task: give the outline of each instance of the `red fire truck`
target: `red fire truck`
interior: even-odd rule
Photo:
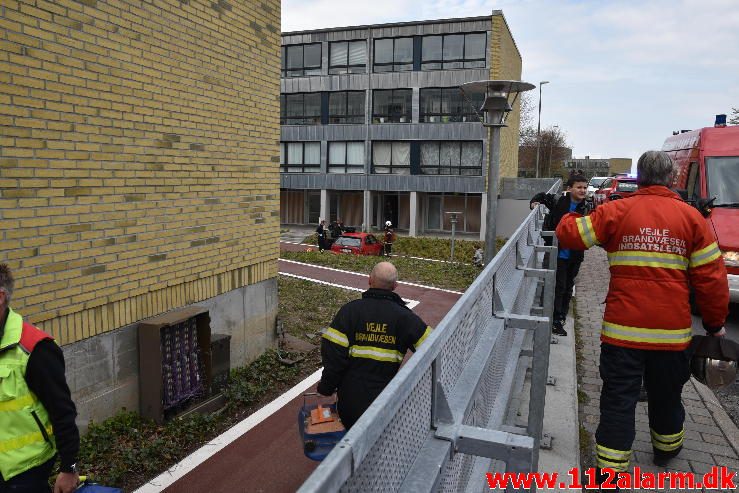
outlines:
[[[673,187],[680,190],[686,200],[694,204],[704,214],[715,236],[727,267],[731,302],[735,303],[739,302],[739,126],[726,126],[726,115],[717,115],[715,126],[689,131],[681,131],[666,139],[662,149],[670,155],[676,165],[677,171]]]

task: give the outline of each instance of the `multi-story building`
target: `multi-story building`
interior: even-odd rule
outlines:
[[[520,80],[522,59],[501,11],[493,11],[492,16],[314,30],[282,34],[280,220],[287,224],[316,224],[321,218],[329,221],[341,218],[345,224],[369,229],[382,227],[387,219],[413,236],[424,231],[445,231],[451,228],[449,211],[462,213],[457,229],[484,234],[487,146],[486,132],[477,115],[483,98],[463,94],[458,87],[466,82],[491,79]],[[517,176],[519,108],[516,103],[501,134],[501,177]]]

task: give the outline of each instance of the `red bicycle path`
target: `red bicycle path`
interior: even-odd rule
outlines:
[[[299,396],[227,446],[212,456],[162,491],[169,493],[200,493],[225,492],[233,493],[270,492],[295,492],[319,464],[304,456],[298,431],[297,416],[303,400]],[[458,293],[415,285],[400,284],[396,290],[401,297],[420,302],[412,309],[428,324],[435,327],[462,295]],[[279,260],[279,272],[360,289],[367,289],[367,275],[342,272],[319,267]],[[280,242],[281,249],[295,251],[307,247]]]

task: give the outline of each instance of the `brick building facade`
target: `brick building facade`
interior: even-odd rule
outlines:
[[[231,365],[240,365],[257,356],[273,342],[277,302],[276,286],[279,220],[279,123],[280,1],[232,2],[203,0],[143,2],[131,0],[2,1],[0,45],[0,223],[0,260],[9,264],[17,277],[13,305],[25,318],[54,335],[67,355],[69,380],[83,420],[107,416],[121,407],[138,407],[136,325],[142,319],[194,303],[209,306],[213,331],[232,335]]]

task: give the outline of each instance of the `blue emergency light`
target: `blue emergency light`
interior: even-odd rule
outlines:
[[[715,121],[714,127],[725,127],[726,125],[726,119],[727,115],[725,114],[717,114],[715,120]]]

